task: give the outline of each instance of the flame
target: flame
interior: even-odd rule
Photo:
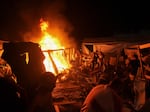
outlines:
[[[53,72],[56,75],[62,71],[66,69],[70,68],[70,64],[69,63],[66,59],[65,56],[65,51],[64,53],[65,47],[61,45],[61,43],[58,39],[58,38],[53,36],[49,34],[47,30],[48,28],[48,22],[47,22],[42,19],[40,21],[40,27],[43,34],[43,36],[40,42],[39,43],[43,52],[45,56],[45,59],[43,63],[44,63],[46,70],[47,71]]]

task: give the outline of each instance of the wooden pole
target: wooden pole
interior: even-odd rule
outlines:
[[[58,73],[59,73],[56,65],[51,55],[51,51],[48,52],[51,62],[52,62],[52,65],[56,74],[58,75]]]
[[[144,76],[143,70],[142,57],[140,51],[140,49],[139,44],[137,48],[138,50],[138,55],[140,63],[141,73],[141,77],[143,80]]]

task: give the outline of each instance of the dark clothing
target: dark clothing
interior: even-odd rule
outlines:
[[[28,112],[55,112],[55,110],[53,102],[52,92],[56,85],[56,79],[57,79],[53,73],[49,72],[45,72],[45,73],[41,75],[40,82],[39,80],[38,86],[36,90],[37,90],[32,101]]]
[[[99,65],[98,61],[99,57],[98,53],[95,52],[94,55],[92,62],[92,71],[94,69],[97,64],[98,64],[99,67]]]
[[[49,92],[45,93],[37,93],[37,94],[34,99],[32,103],[31,108],[30,107],[28,112],[56,112],[53,104],[53,100],[50,92],[48,93]]]
[[[25,107],[24,107],[21,96],[21,92],[20,94],[18,90],[17,84],[10,79],[8,78],[1,77],[0,80],[0,112],[23,112],[25,111],[23,111]]]
[[[140,67],[140,62],[137,58],[136,60],[130,60],[129,67],[129,71],[132,75],[136,76],[137,74],[138,67]]]

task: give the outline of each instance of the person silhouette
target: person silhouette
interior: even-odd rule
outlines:
[[[35,97],[34,97],[29,109],[28,112],[55,112],[55,108],[53,102],[52,92],[56,85],[56,80],[57,78],[53,73],[49,72],[44,72],[41,76],[41,78],[40,78],[38,86],[36,90],[37,91]]]

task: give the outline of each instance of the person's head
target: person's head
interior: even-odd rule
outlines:
[[[138,60],[138,55],[137,54],[133,54],[133,56],[132,60]]]
[[[110,80],[110,75],[112,75],[109,71],[105,70],[101,75],[99,78],[97,85],[98,84],[108,84]]]
[[[44,72],[41,76],[39,83],[39,89],[42,90],[50,92],[52,92],[56,85],[56,83],[57,77],[51,72]]]
[[[111,82],[110,85],[112,88],[119,88],[121,83],[121,81],[119,77],[114,78]]]
[[[115,78],[110,82],[109,87],[113,89],[116,93],[120,94],[122,92],[124,83],[121,79],[120,77],[117,77]]]

